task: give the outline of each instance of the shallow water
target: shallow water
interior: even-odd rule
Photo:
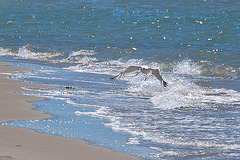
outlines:
[[[3,60],[14,63],[18,66],[34,69],[30,72],[16,73],[11,76],[12,79],[40,84],[47,84],[56,86],[56,88],[49,89],[23,88],[30,92],[22,94],[44,97],[48,99],[44,101],[30,102],[39,107],[37,109],[56,116],[55,118],[43,120],[13,121],[3,123],[2,125],[7,125],[28,128],[45,133],[86,140],[98,145],[149,159],[188,158],[192,159],[201,158],[235,158],[239,156],[239,136],[238,132],[239,128],[239,114],[240,94],[236,91],[228,89],[216,89],[204,87],[195,84],[188,79],[177,79],[172,77],[168,79],[169,85],[167,88],[163,88],[160,83],[153,78],[143,81],[144,77],[127,77],[128,81],[124,80],[118,80],[114,81],[110,80],[110,75],[102,74],[78,72],[73,71],[59,67],[38,64],[31,61],[14,60],[7,58],[0,58]],[[65,86],[72,86],[76,89],[66,89]],[[41,93],[31,93],[36,90]],[[170,77],[170,73],[166,74]]]
[[[33,129],[38,132],[88,140],[93,144],[107,147],[119,152],[123,152],[150,159],[237,159],[240,155],[239,130],[240,83],[239,28],[239,1],[170,1],[124,1],[120,0],[110,1],[50,1],[3,1],[0,6],[1,11],[0,32],[0,61],[12,62],[15,66],[33,69],[29,72],[11,74],[12,79],[34,83],[53,85],[57,87],[50,89],[25,88],[29,93],[18,93],[48,98],[44,101],[31,102],[41,110],[56,116],[55,118],[43,120],[15,121],[6,122],[2,124]],[[118,74],[130,65],[148,67],[161,70],[163,78],[168,83],[168,87],[163,87],[159,81],[150,76],[144,81],[145,76],[141,74],[135,77],[131,74],[114,81],[110,80],[112,76]],[[67,89],[66,86],[71,86],[76,89]],[[42,91],[39,93],[31,93],[35,90]]]

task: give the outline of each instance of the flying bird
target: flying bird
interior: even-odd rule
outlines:
[[[147,80],[147,76],[150,74],[160,81],[165,88],[167,86],[167,82],[164,81],[159,70],[157,69],[146,68],[139,66],[130,66],[125,69],[127,70],[125,70],[118,75],[117,75],[113,77],[110,78],[113,80],[114,80],[118,78],[120,78],[124,76],[126,76],[124,75],[129,73],[136,72],[138,73],[134,76],[136,76],[140,73],[145,74],[145,81]]]

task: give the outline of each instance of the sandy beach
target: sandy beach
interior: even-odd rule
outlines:
[[[0,160],[9,160],[13,159],[20,160],[56,160],[102,160],[134,160],[139,158],[125,154],[119,153],[100,147],[90,145],[85,141],[76,139],[66,138],[38,133],[27,129],[14,127],[4,126],[0,125]],[[33,97],[12,93],[15,92],[25,92],[21,87],[27,86],[30,87],[37,87],[41,88],[50,86],[45,86],[35,85],[27,83],[15,81],[8,78],[8,73],[12,73],[18,71],[24,71],[25,69],[18,68],[12,67],[5,67],[9,63],[0,62],[0,103],[0,122],[3,122],[13,120],[36,119],[42,119],[51,117],[52,116],[39,111],[31,110],[34,106],[30,103],[27,102],[27,100],[44,100],[41,98]]]

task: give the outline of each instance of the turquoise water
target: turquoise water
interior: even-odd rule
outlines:
[[[136,0],[127,1],[121,0],[102,1],[96,0],[85,1],[77,0],[72,1],[60,0],[56,1],[32,0],[0,0],[0,60],[10,62],[19,67],[29,68],[33,71],[12,74],[11,78],[32,83],[53,85],[57,88],[50,89],[24,88],[30,92],[25,94],[36,96],[47,97],[45,101],[31,103],[38,106],[37,110],[42,110],[57,117],[50,119],[38,121],[17,121],[7,122],[2,124],[28,128],[44,133],[88,140],[95,145],[107,147],[119,152],[123,152],[150,159],[224,159],[235,159],[240,157],[239,131],[240,79],[239,73],[240,69],[240,2],[235,0],[224,1],[204,0],[161,1],[153,0],[146,1]],[[157,80],[150,76],[145,82],[143,74],[136,77],[127,76],[112,82],[109,77],[118,74],[130,65],[149,67],[162,70],[163,79],[168,82],[168,87],[164,89]],[[72,86],[76,89],[66,89],[65,86]],[[42,91],[37,94],[31,92],[35,90]]]
[[[72,52],[84,49],[97,51],[97,58],[120,58],[124,57],[133,58],[153,58],[162,61],[172,62],[181,59],[188,58],[196,61],[205,60],[222,65],[223,64],[233,65],[239,68],[239,41],[240,37],[239,24],[239,7],[240,5],[238,1],[190,1],[186,0],[182,1],[168,1],[170,2],[152,0],[150,1],[100,1],[96,0],[90,1],[68,1],[64,0],[52,1],[25,0],[19,1],[7,1],[1,0],[1,39],[0,43],[3,48],[13,48],[17,49],[29,44],[33,48],[42,52],[59,52],[68,54]],[[132,48],[137,48],[137,51],[133,51]]]

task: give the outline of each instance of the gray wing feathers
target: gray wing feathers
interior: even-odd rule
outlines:
[[[128,73],[139,71],[141,70],[141,67],[139,66],[128,66],[130,67],[126,68],[126,70],[122,72],[118,75],[110,78],[113,79],[113,80],[119,77],[119,78],[123,76]]]
[[[123,72],[121,73],[125,74],[138,71],[142,68],[138,66],[130,66]]]

